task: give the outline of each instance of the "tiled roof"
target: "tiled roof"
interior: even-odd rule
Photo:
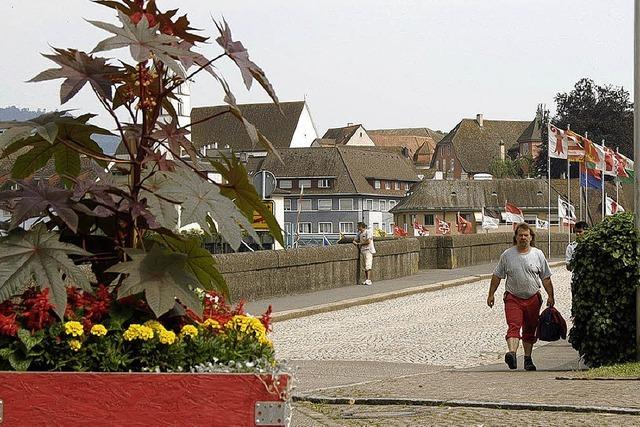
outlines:
[[[473,174],[478,173],[488,173],[491,162],[495,159],[500,157],[500,142],[504,141],[505,152],[517,144],[518,140],[531,123],[530,121],[483,120],[482,128],[476,119],[463,119],[459,124],[441,140],[437,145],[451,143],[455,154],[462,166],[465,172]]]
[[[276,148],[285,148],[289,147],[305,104],[304,101],[280,103],[283,113],[279,111],[277,106],[272,103],[246,104],[238,105],[245,118],[259,129]],[[253,144],[241,122],[229,113],[227,113],[194,125],[192,129],[192,141],[196,148],[217,143],[219,148],[229,147],[235,151],[266,151],[265,147]],[[191,112],[191,122],[197,122],[215,114],[228,110],[228,105],[206,107],[194,107]]]
[[[328,129],[322,137],[322,139],[327,139],[334,140],[334,145],[345,145],[354,134],[361,125],[359,124],[355,124],[344,127],[338,128],[332,128]]]
[[[103,170],[96,162],[84,156],[81,156],[81,171],[79,177],[75,178],[80,180],[87,179],[96,179]],[[42,168],[35,173],[32,178],[49,182],[53,186],[58,185],[60,178],[55,170],[54,160],[52,159]],[[0,159],[0,185],[4,185],[11,177],[11,169],[17,157],[28,150],[24,149],[4,158]]]
[[[279,153],[285,163],[283,165],[274,155],[269,154],[262,165],[263,169],[273,172],[277,178],[292,178],[335,177],[335,185],[330,189],[308,189],[314,193],[373,194],[378,193],[383,194],[404,195],[405,190],[375,190],[370,183],[371,179],[411,182],[418,182],[417,174],[410,160],[393,151],[374,147],[350,146],[339,146],[337,147],[320,147],[281,149]]]
[[[444,136],[444,134],[433,131],[427,128],[409,128],[405,129],[382,129],[366,131],[376,146],[383,146],[406,147],[410,156],[416,164],[423,164],[428,165],[435,150],[436,145]]]
[[[397,204],[393,209],[393,213],[415,212],[441,210],[469,210],[480,211],[483,206],[502,210],[507,201],[521,208],[525,212],[545,211],[548,205],[548,185],[546,179],[499,179],[495,180],[424,180],[413,188],[413,192]],[[557,211],[557,202],[558,194],[567,200],[567,180],[552,180],[551,207],[554,216]],[[600,208],[601,191],[589,189],[589,209],[591,221],[599,221],[601,217]],[[571,192],[571,203],[575,206],[577,215],[579,210],[579,184],[578,179],[572,179],[570,184]],[[620,202],[624,207],[631,206],[628,195],[620,191]],[[615,188],[607,182],[608,194],[615,194]]]

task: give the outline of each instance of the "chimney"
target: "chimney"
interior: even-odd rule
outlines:
[[[349,126],[353,126],[355,124],[351,122],[348,122],[347,124],[348,128]]]
[[[503,161],[505,161],[505,145],[502,139],[500,141],[499,147],[500,145],[500,159]]]
[[[483,114],[477,114],[476,117],[476,119],[480,127],[483,127]]]

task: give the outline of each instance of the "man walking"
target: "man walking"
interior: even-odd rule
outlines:
[[[574,252],[576,247],[578,243],[578,239],[584,232],[588,228],[588,224],[583,221],[578,221],[574,227],[574,231],[576,235],[576,240],[568,244],[566,250],[565,254],[566,262],[566,268],[570,271],[574,270],[572,264]]]
[[[376,253],[373,241],[373,234],[371,230],[367,228],[367,225],[363,222],[358,222],[357,225],[358,233],[354,243],[355,245],[359,246],[361,254],[364,258],[365,281],[361,284],[366,285],[372,285],[372,282],[370,278],[370,272],[372,268],[373,256]]]
[[[521,338],[524,348],[524,369],[531,372],[537,369],[531,358],[533,346],[537,339],[535,335],[542,301],[540,290],[542,284],[548,296],[547,306],[554,306],[554,293],[549,265],[542,251],[535,247],[535,232],[527,223],[519,223],[514,230],[513,246],[503,252],[492,276],[487,301],[487,305],[492,308],[494,304],[494,295],[502,279],[506,278],[504,298],[505,312],[508,327],[506,337],[508,351],[505,355],[505,361],[510,369],[517,369],[517,350]]]

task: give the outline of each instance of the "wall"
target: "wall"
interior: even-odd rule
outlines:
[[[305,102],[299,118],[298,123],[289,146],[290,148],[305,147],[310,147],[313,141],[318,137],[317,132],[309,111],[307,103]]]
[[[233,301],[240,299],[253,300],[280,295],[296,294],[319,290],[353,285],[357,283],[356,269],[357,257],[357,250],[351,243],[324,247],[303,248],[274,251],[262,251],[250,253],[220,254],[214,256],[220,270],[228,284]],[[374,281],[407,276],[418,272],[420,245],[416,239],[398,239],[377,242],[372,277]],[[364,280],[363,273],[360,280]]]
[[[498,260],[501,253],[513,244],[513,232],[497,233],[445,236],[432,236],[418,237],[420,248],[419,269],[426,269],[442,268],[446,269],[457,268],[472,265],[494,262]],[[568,239],[568,234],[552,233],[551,257],[564,257]],[[548,256],[548,232],[536,231],[536,245]]]
[[[350,286],[358,283],[357,270],[357,249],[349,243],[324,247],[314,247],[272,251],[264,251],[214,255],[220,271],[229,285],[232,300],[236,301],[241,298],[248,300],[255,300],[281,295],[299,294],[324,289]],[[447,269],[496,262],[503,251],[511,246],[513,233],[509,232],[451,236],[435,236],[381,240],[377,240],[372,276],[374,281],[408,276],[417,273],[419,269]],[[552,256],[563,258],[568,240],[567,235],[553,233],[552,238]],[[547,233],[536,232],[537,247],[547,253]],[[363,273],[358,281],[365,279]]]

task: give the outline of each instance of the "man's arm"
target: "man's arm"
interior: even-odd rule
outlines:
[[[547,305],[548,306],[554,306],[555,302],[554,297],[554,290],[553,285],[551,279],[551,277],[548,277],[544,279],[543,278],[542,283],[544,288],[548,296]]]
[[[500,283],[501,279],[494,274],[491,279],[488,297],[487,300],[487,305],[492,308],[495,302],[494,295]]]

